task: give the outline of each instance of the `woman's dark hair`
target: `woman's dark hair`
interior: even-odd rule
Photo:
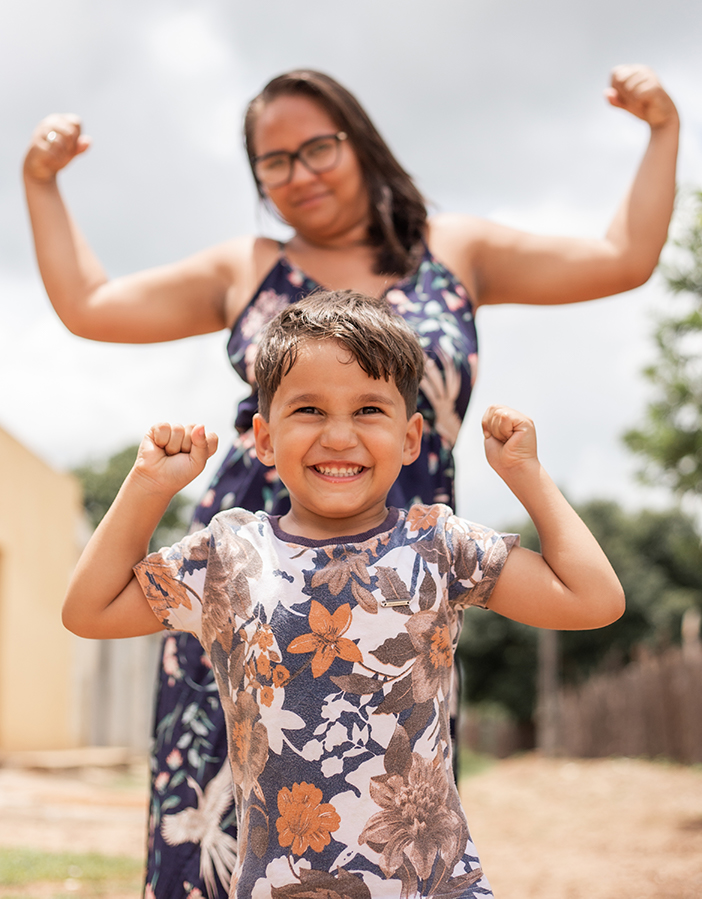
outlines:
[[[343,347],[369,377],[394,382],[404,400],[408,419],[415,413],[417,404],[418,388],[424,372],[424,355],[416,335],[402,318],[393,312],[386,300],[372,298],[352,291],[333,291],[319,290],[305,298],[284,308],[266,327],[259,343],[255,363],[255,377],[258,388],[259,412],[268,421],[271,401],[282,380],[295,365],[300,345],[310,340],[334,340]]]
[[[400,165],[360,104],[349,91],[328,75],[310,70],[296,70],[273,78],[250,103],[245,113],[244,124],[245,145],[252,170],[256,154],[253,139],[257,117],[265,106],[276,98],[286,95],[300,95],[308,97],[319,105],[328,113],[340,130],[345,131],[358,157],[370,201],[371,215],[368,237],[371,246],[378,247],[375,273],[406,275],[414,268],[426,225],[427,213],[425,202],[410,176]],[[259,194],[265,199],[266,194],[254,174]]]

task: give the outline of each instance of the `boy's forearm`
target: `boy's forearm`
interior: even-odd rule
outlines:
[[[116,603],[133,580],[132,568],[147,554],[149,541],[173,495],[158,489],[132,471],[125,481],[114,502],[90,539],[73,574],[63,608],[63,623],[70,630],[83,637],[104,638],[130,635],[129,622],[121,623],[122,610]],[[138,632],[155,631],[161,629],[156,619],[145,615]]]
[[[541,557],[574,600],[574,623],[569,625],[566,618],[560,628],[596,626],[600,618],[616,619],[623,611],[624,598],[618,579],[605,554],[590,531],[571,506],[538,461],[534,460],[533,464],[503,476],[504,480],[523,505],[535,525],[541,545]],[[593,624],[586,624],[591,615]]]
[[[583,538],[587,542],[594,542],[594,538],[540,463],[536,462],[529,470],[518,472],[504,479],[516,497],[521,502],[535,526],[540,540],[542,555],[548,560],[550,556],[562,554],[565,549],[575,549]]]
[[[136,461],[110,509],[91,538],[78,563],[64,603],[63,620],[67,628],[80,636],[96,638],[125,637],[151,633],[162,629],[131,570],[146,555],[150,538],[173,496],[202,472],[207,460],[217,450],[217,435],[205,432],[203,425],[181,425],[162,422],[153,426],[142,440]]]

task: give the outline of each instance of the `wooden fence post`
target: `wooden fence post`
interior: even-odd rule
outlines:
[[[536,744],[538,749],[546,756],[551,757],[557,755],[560,749],[559,678],[559,631],[541,629],[538,633],[538,669],[536,722],[537,726]]]

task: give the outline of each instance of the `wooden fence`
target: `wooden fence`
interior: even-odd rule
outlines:
[[[702,615],[692,608],[683,616],[681,645],[654,656],[642,647],[638,659],[620,670],[596,675],[577,687],[558,687],[556,682],[546,684],[540,669],[557,670],[557,640],[547,641],[540,654],[539,691],[540,701],[536,716],[536,728],[519,727],[507,716],[478,706],[461,710],[461,745],[499,757],[536,747],[546,755],[581,757],[627,756],[670,759],[683,763],[702,763],[702,643],[700,639]],[[543,665],[548,651],[554,654],[551,666]]]
[[[640,658],[616,673],[597,675],[579,687],[559,690],[557,738],[557,754],[574,757],[637,756],[654,758],[662,757],[685,763],[702,763],[702,648],[697,640],[679,648],[672,648],[660,655]]]

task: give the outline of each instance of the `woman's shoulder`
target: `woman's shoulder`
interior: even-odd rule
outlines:
[[[426,237],[429,244],[433,241],[456,243],[463,243],[467,240],[480,239],[489,229],[491,223],[486,219],[467,214],[451,212],[441,212],[428,217],[426,228]]]
[[[474,299],[477,295],[477,281],[475,263],[476,253],[489,228],[489,222],[474,216],[456,213],[440,213],[429,217],[426,227],[426,242],[432,255],[452,272],[464,286]]]
[[[237,321],[266,275],[280,257],[280,243],[274,239],[256,235],[244,235],[229,240],[212,248],[213,260],[221,265],[230,285],[227,292],[226,307],[226,318],[230,326]]]

